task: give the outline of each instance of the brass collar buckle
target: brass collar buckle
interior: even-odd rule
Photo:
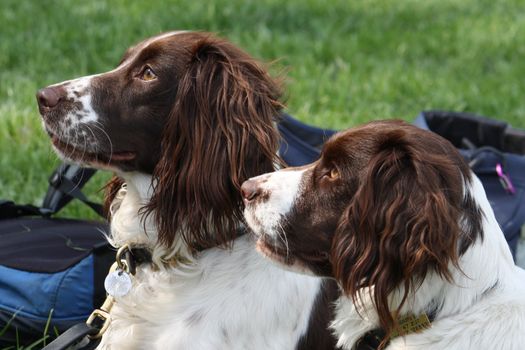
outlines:
[[[87,320],[86,324],[91,327],[95,327],[99,329],[97,333],[93,335],[87,335],[91,339],[100,339],[107,330],[110,324],[111,320],[110,312],[113,306],[115,301],[112,296],[108,295],[103,304],[99,309],[95,309],[91,314]]]

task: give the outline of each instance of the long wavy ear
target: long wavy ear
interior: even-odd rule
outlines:
[[[170,246],[179,234],[193,251],[213,246],[226,244],[236,237],[237,230],[242,217],[242,202],[239,193],[240,186],[245,179],[273,170],[277,161],[278,135],[275,126],[275,120],[282,106],[280,102],[280,87],[257,62],[245,53],[228,42],[212,37],[205,37],[192,46],[189,53],[191,58],[178,84],[176,101],[163,136],[161,159],[154,171],[154,193],[145,211],[153,214],[158,227],[160,242]]]
[[[436,136],[420,132],[419,136],[400,130],[391,130],[381,141],[366,169],[357,191],[341,219],[332,245],[332,258],[335,276],[341,284],[345,292],[358,302],[360,289],[370,287],[372,299],[382,327],[389,332],[395,327],[394,314],[399,312],[410,291],[417,287],[429,271],[435,271],[443,278],[451,280],[449,264],[458,265],[458,242],[462,232],[461,221],[465,200],[464,192],[465,184],[470,178],[468,169],[455,149],[445,141],[436,141]],[[399,306],[389,305],[388,297],[396,290],[404,292]]]

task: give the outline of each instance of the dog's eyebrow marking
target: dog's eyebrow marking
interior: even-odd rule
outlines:
[[[135,47],[129,47],[125,52],[119,62],[118,65],[119,66],[125,61],[128,59]]]
[[[112,71],[114,71],[125,68],[131,64],[141,53],[143,51],[149,47],[153,43],[172,36],[189,32],[190,31],[171,31],[173,32],[168,32],[149,39],[143,42],[137,46],[135,46],[127,50],[118,66]],[[134,54],[131,53],[134,52]]]

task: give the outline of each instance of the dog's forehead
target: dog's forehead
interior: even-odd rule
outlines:
[[[326,143],[323,149],[322,156],[325,160],[332,160],[347,157],[352,154],[359,145],[365,139],[364,135],[360,134],[359,130],[355,129],[350,129],[338,133],[329,139]]]
[[[408,132],[413,132],[407,123],[396,120],[381,120],[379,121],[373,121],[366,124],[337,133],[328,140],[323,151],[328,156],[340,156],[352,154],[358,151],[359,153],[366,154],[373,153],[376,144],[383,141],[390,131],[402,128]]]
[[[156,43],[168,40],[177,35],[185,33],[188,33],[188,31],[171,31],[154,36],[146,39],[132,46],[126,50],[121,60],[119,65],[123,65],[128,64],[134,60],[140,53],[150,46]]]
[[[384,125],[376,123],[371,123],[358,127],[349,129],[338,133],[331,137],[326,143],[323,149],[321,157],[321,163],[326,164],[336,163],[341,168],[352,165],[354,167],[360,168],[364,166],[376,151],[378,142],[381,140]]]

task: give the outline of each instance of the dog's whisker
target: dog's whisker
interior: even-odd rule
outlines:
[[[113,154],[113,144],[111,139],[107,133],[104,129],[102,124],[100,122],[96,121],[95,121],[93,125],[95,127],[99,130],[100,130],[107,140],[109,145],[109,157],[108,164],[111,163],[112,158]]]
[[[289,245],[285,229],[284,230],[283,221],[285,220],[279,220],[278,222],[278,226],[280,226],[276,229],[278,236],[284,245],[285,247],[286,253],[286,257],[288,260],[289,256]]]

